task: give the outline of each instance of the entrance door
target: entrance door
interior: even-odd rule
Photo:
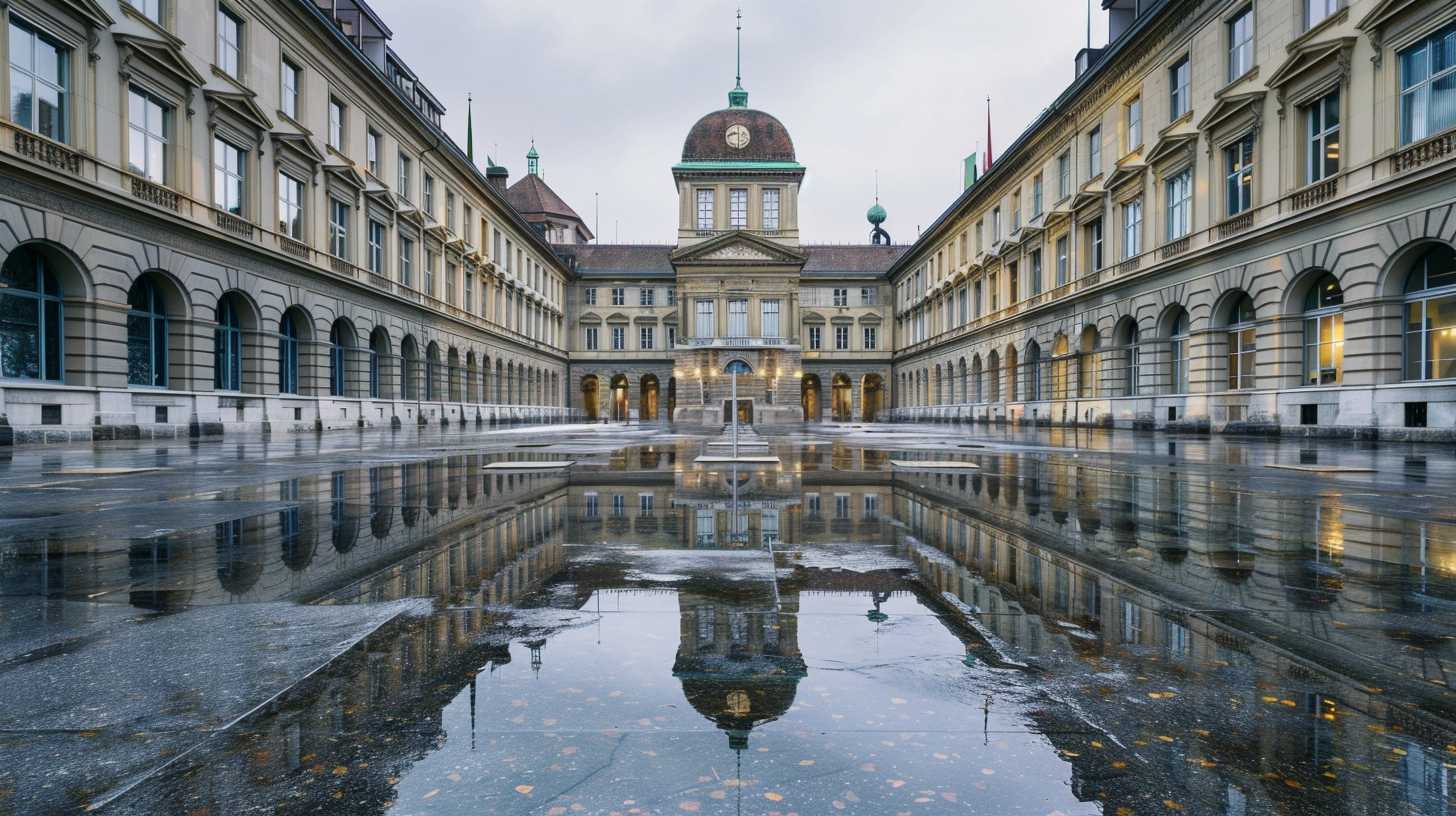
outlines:
[[[738,420],[741,425],[753,425],[753,399],[738,399]],[[732,412],[732,400],[725,400],[723,403],[723,411],[722,415],[724,424],[731,422]]]

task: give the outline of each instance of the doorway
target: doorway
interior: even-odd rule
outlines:
[[[738,401],[738,421],[740,425],[753,425],[753,400],[740,398]],[[724,400],[722,416],[724,424],[730,423],[732,415],[732,400]]]

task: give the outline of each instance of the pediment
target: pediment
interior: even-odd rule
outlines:
[[[825,318],[821,315],[812,311],[803,311],[801,318],[802,322],[806,324],[821,324],[825,323]]]
[[[620,312],[616,312],[611,314],[605,319],[607,323],[627,323],[631,321],[626,314]]]
[[[1399,16],[1406,11],[1421,4],[1425,0],[1382,0],[1355,25],[1357,29],[1363,31],[1378,31],[1392,20]]]
[[[1336,39],[1311,42],[1296,48],[1290,55],[1273,73],[1267,82],[1269,88],[1277,88],[1287,85],[1310,71],[1323,65],[1331,59],[1348,60],[1356,41],[1356,37],[1342,37]]]
[[[252,126],[261,134],[272,130],[274,124],[254,100],[255,95],[251,92],[235,92],[215,90],[205,90],[203,95],[208,107],[210,117],[215,117],[219,111],[225,111]]]
[[[68,9],[77,17],[98,28],[108,28],[116,22],[101,5],[93,0],[60,0],[60,4]]]
[[[603,321],[600,316],[593,312],[588,312],[581,315],[578,319],[577,323],[599,323]]]
[[[1146,157],[1146,165],[1155,166],[1176,161],[1191,153],[1193,147],[1197,141],[1199,133],[1195,130],[1183,133],[1172,133],[1162,137]]]
[[[1116,190],[1131,181],[1140,178],[1148,165],[1138,156],[1134,155],[1122,161],[1107,178],[1104,187],[1108,190]]]
[[[362,191],[369,185],[363,175],[351,164],[327,164],[324,169],[328,174],[356,191]]]
[[[274,132],[270,134],[275,151],[286,149],[304,159],[310,164],[315,167],[325,162],[328,158],[317,149],[309,136],[301,134]]]
[[[1215,131],[1221,126],[1239,116],[1245,114],[1251,115],[1256,121],[1259,117],[1260,108],[1266,95],[1266,91],[1255,91],[1246,93],[1232,94],[1219,98],[1209,112],[1198,124],[1199,130],[1207,132]]]
[[[806,257],[790,248],[749,233],[734,231],[676,251],[671,260],[676,264],[706,263],[711,264],[786,264],[801,265],[806,261]]]
[[[163,40],[118,32],[112,35],[122,54],[123,75],[130,73],[130,64],[135,60],[139,59],[187,88],[202,87],[206,80],[189,62],[176,45]]]

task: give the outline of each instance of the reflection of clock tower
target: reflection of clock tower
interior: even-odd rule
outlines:
[[[725,421],[731,381],[724,370],[737,360],[746,365],[750,373],[739,375],[740,412],[757,424],[803,421],[800,388],[802,344],[798,336],[799,280],[806,258],[799,246],[797,203],[805,168],[796,161],[792,140],[781,122],[770,114],[750,108],[739,77],[726,108],[704,115],[691,129],[685,141],[681,161],[672,168],[680,199],[678,239],[672,258],[677,280],[679,338],[673,354],[677,391],[675,421],[716,426]]]

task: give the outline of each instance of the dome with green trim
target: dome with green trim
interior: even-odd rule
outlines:
[[[885,222],[887,218],[887,211],[876,201],[868,211],[866,217],[869,223],[877,226]]]

